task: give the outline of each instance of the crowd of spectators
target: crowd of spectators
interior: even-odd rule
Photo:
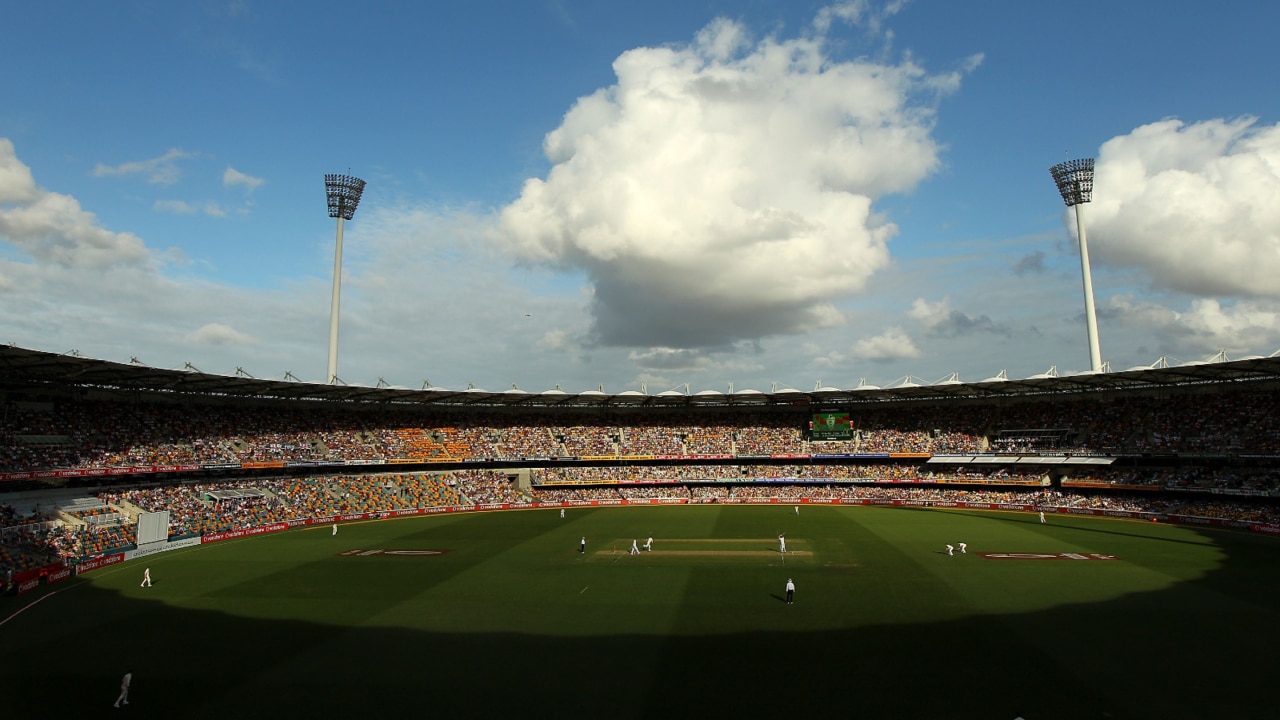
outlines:
[[[619,458],[617,463],[541,465],[528,469],[531,489],[519,491],[506,471],[479,467],[443,473],[420,472],[154,484],[99,493],[100,504],[41,515],[0,504],[0,568],[11,569],[58,558],[83,557],[134,544],[138,512],[168,510],[171,536],[204,534],[291,520],[413,508],[529,501],[679,499],[694,502],[770,498],[786,501],[802,497],[911,499],[1029,497],[1033,493],[1067,507],[1139,510],[1274,523],[1272,507],[1233,496],[1280,495],[1280,466],[1268,458],[1280,455],[1280,391],[1218,387],[1154,394],[880,403],[850,406],[852,439],[813,441],[807,436],[811,407],[715,408],[353,408],[324,403],[127,402],[98,400],[6,401],[0,405],[0,473],[64,469],[257,463],[488,460],[520,458]],[[1105,465],[974,463],[935,457],[981,453],[1123,456],[1168,459]],[[916,457],[806,460],[798,455],[934,455],[934,463]],[[631,462],[657,456],[682,456],[685,461]]]
[[[237,405],[92,401],[7,402],[0,413],[0,472],[99,467],[286,462],[324,462],[535,457],[601,457],[675,455],[775,456],[800,454],[959,453],[1004,452],[1119,454],[1132,453],[1231,453],[1268,455],[1280,453],[1280,404],[1276,392],[1223,391],[1208,393],[994,402],[962,400],[924,404],[870,404],[851,408],[852,440],[807,440],[809,408],[784,406],[752,409],[694,408],[487,410],[443,409],[356,409],[333,406]]]

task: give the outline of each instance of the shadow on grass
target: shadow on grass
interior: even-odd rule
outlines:
[[[820,632],[805,628],[805,606],[795,607],[796,630],[722,635],[607,635],[572,637],[539,635],[536,616],[529,619],[529,633],[431,632],[375,627],[339,627],[292,621],[266,621],[167,606],[86,584],[52,597],[0,630],[6,668],[0,678],[4,717],[262,718],[303,717],[375,717],[411,712],[437,717],[599,718],[830,717],[1012,720],[1017,712],[1028,719],[1266,717],[1275,709],[1263,690],[1274,682],[1272,651],[1280,637],[1271,602],[1276,592],[1275,543],[1231,543],[1225,564],[1200,580],[1107,601],[1013,615],[975,615],[943,623],[906,622]],[[124,670],[134,673],[129,709],[111,708]],[[3,616],[30,601],[30,596],[0,603]],[[523,613],[518,597],[511,599],[510,613]]]

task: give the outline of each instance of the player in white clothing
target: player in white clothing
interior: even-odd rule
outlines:
[[[947,544],[945,545],[947,552],[947,554],[950,556],[954,555],[954,548],[951,544]]]
[[[121,683],[120,693],[113,707],[119,708],[123,705],[128,705],[128,694],[131,682],[131,672],[126,672],[123,677]]]
[[[786,554],[786,545],[785,536],[780,534],[778,537],[780,545],[780,554]]]
[[[1046,522],[1045,515],[1043,511],[1039,511],[1039,521],[1042,525]]]
[[[565,517],[565,510],[566,509],[562,508],[560,510],[560,517],[563,518]]]
[[[644,547],[646,551],[651,552],[652,548],[653,539],[652,537],[648,537]]]
[[[633,539],[633,541],[629,553],[632,555],[639,554],[638,544],[637,543],[637,539]]]
[[[967,544],[963,542],[958,542],[958,548],[962,554],[967,554]]]
[[[144,576],[140,587],[152,587],[152,582],[150,574],[149,567],[144,570]]]
[[[338,526],[336,522],[332,524],[332,530],[331,534],[332,536],[336,536],[338,532]]]

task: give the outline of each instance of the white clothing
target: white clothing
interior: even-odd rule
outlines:
[[[646,551],[652,551],[652,546],[653,538],[649,537],[646,542],[645,546],[644,546]]]
[[[959,549],[962,554],[966,554],[967,552],[967,544],[962,542],[958,544]]]
[[[1045,514],[1042,510],[1039,514],[1039,519],[1040,523],[1044,524],[1046,522],[1045,518]]]
[[[948,544],[945,546],[947,551],[948,555],[954,555],[954,548],[952,545]]]
[[[630,550],[630,554],[634,555],[639,553],[639,551],[636,539],[633,539],[632,545]]]
[[[128,705],[128,693],[131,682],[131,673],[127,673],[122,677],[120,694],[115,702],[114,706],[119,707],[122,705]]]
[[[152,582],[149,570],[147,567],[144,571],[144,577],[140,587],[152,587]]]
[[[799,510],[798,506],[794,506],[794,511],[797,516],[798,516],[799,512]]]
[[[563,518],[565,517],[565,510],[566,509],[562,508],[560,510],[560,517]]]
[[[338,532],[338,526],[335,522],[332,526],[332,532],[331,534],[335,537]]]
[[[779,537],[780,545],[780,553],[785,554],[786,552],[786,542],[784,536],[780,535]]]

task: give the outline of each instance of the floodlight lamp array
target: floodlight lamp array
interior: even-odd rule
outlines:
[[[1090,202],[1094,181],[1094,158],[1083,158],[1063,162],[1051,167],[1050,171],[1066,206],[1070,207],[1083,203]]]
[[[325,183],[329,217],[334,218],[342,217],[345,221],[352,219],[362,195],[363,190],[366,184],[364,180],[351,176],[336,174],[325,174]]]

